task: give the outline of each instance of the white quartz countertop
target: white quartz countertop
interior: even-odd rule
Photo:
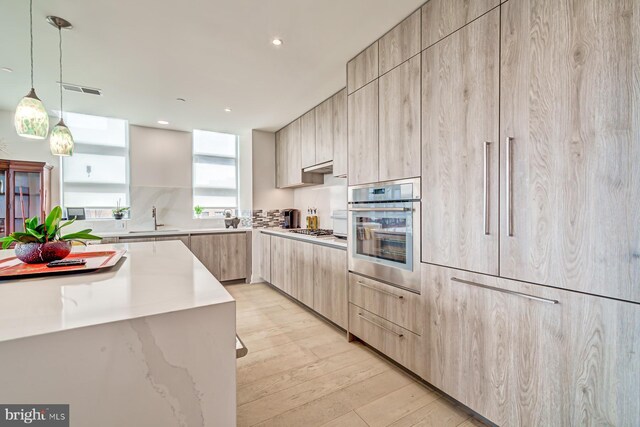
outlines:
[[[171,312],[212,305],[230,303],[235,301],[215,277],[204,267],[181,241],[163,241],[81,247],[74,246],[73,251],[97,251],[124,248],[128,251],[116,266],[99,272],[10,280],[0,280],[0,342],[14,339]],[[0,251],[0,259],[14,256],[13,250]]]
[[[202,234],[229,233],[245,233],[252,230],[252,228],[244,227],[242,228],[217,228],[195,229],[168,229],[166,230],[160,229],[156,231],[152,230],[146,231],[128,231],[104,232],[95,232],[98,236],[105,238],[121,237],[126,238],[135,238],[144,237],[165,236],[187,235]]]
[[[262,229],[256,229],[263,233],[275,235],[289,238],[299,240],[307,241],[312,243],[317,244],[343,249],[347,249],[347,240],[334,237],[320,237],[310,236],[302,234],[292,233],[287,230],[279,228],[264,228]]]

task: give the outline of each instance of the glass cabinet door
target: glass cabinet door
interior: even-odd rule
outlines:
[[[14,199],[13,203],[14,209],[14,231],[24,231],[24,223],[26,219],[36,216],[40,217],[42,213],[41,200],[41,173],[37,172],[14,172]]]

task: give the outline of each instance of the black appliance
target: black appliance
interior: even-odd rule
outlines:
[[[284,209],[282,213],[284,221],[283,228],[287,229],[291,229],[300,228],[300,211],[296,209]]]

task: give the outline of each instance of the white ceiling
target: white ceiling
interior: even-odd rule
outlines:
[[[63,32],[65,82],[103,89],[103,97],[65,92],[65,110],[127,119],[133,124],[158,127],[157,120],[169,120],[168,128],[184,130],[203,129],[238,133],[250,129],[276,130],[343,87],[346,80],[346,62],[422,4],[424,0],[133,0],[88,1],[84,0],[34,0],[35,82],[37,93],[51,112],[59,109],[56,83],[58,70],[57,30],[46,22],[46,15],[57,15],[72,22],[74,29]],[[0,67],[11,67],[14,73],[0,72],[0,109],[12,110],[29,89],[29,63],[28,0],[0,0]],[[284,44],[277,48],[269,42],[275,37],[283,38]],[[186,104],[176,101],[177,97],[186,98]],[[225,106],[233,109],[232,113],[224,113]]]

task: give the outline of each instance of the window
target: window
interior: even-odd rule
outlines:
[[[64,113],[64,119],[74,137],[75,144],[73,156],[62,158],[61,189],[62,204],[65,208],[74,207],[83,207],[87,218],[112,218],[112,210],[118,203],[122,206],[129,206],[129,160],[128,137],[128,122],[124,120],[71,113]]]
[[[225,209],[237,210],[238,204],[238,137],[231,134],[194,130],[193,135],[193,205],[203,207],[205,216],[220,216]]]

